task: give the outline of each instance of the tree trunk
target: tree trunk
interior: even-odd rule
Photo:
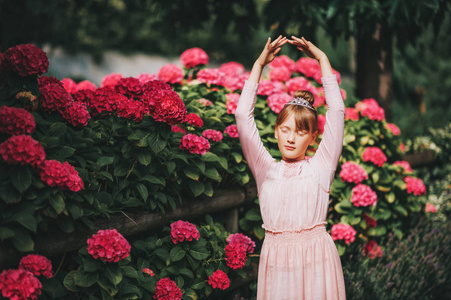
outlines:
[[[359,32],[357,38],[357,60],[356,83],[356,96],[361,99],[368,98],[373,98],[377,100],[380,105],[385,111],[386,120],[392,122],[391,102],[392,94],[392,72],[393,68],[392,55],[392,33],[386,23],[380,23],[376,25],[376,31],[371,35],[364,32]]]

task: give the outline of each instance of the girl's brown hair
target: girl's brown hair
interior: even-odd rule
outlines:
[[[275,124],[276,128],[280,125],[293,113],[295,117],[296,127],[297,130],[304,130],[310,133],[314,134],[318,132],[318,126],[317,113],[316,111],[300,105],[296,105],[285,105],[278,115]],[[315,100],[314,96],[310,91],[302,90],[297,90],[293,96],[294,98],[301,97],[308,101],[313,107],[314,100]]]

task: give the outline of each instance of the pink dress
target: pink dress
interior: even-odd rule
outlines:
[[[335,75],[322,77],[326,101],[328,108],[324,133],[317,151],[312,158],[292,163],[283,161],[277,162],[263,146],[253,116],[258,84],[246,82],[235,114],[240,140],[244,155],[256,181],[264,229],[266,233],[260,256],[258,276],[257,299],[315,299],[346,299],[343,273],[340,258],[334,242],[325,229],[329,200],[330,187],[341,154],[344,128],[344,105]]]

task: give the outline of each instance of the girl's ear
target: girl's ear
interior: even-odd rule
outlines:
[[[274,135],[277,140],[278,138],[278,127],[276,126],[275,128]]]
[[[316,140],[318,133],[317,131],[316,134],[315,132],[312,136],[312,139],[310,143],[308,144],[311,146],[313,146]]]

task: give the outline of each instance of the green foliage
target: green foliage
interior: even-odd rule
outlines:
[[[384,253],[380,258],[372,259],[356,254],[349,256],[343,266],[348,299],[442,299],[449,296],[451,283],[449,275],[451,268],[451,255],[449,247],[451,240],[451,229],[448,222],[442,223],[434,223],[423,218],[419,223],[415,224],[408,236],[401,240],[392,235],[383,245]]]
[[[224,259],[224,249],[227,243],[226,239],[229,235],[220,224],[216,223],[207,215],[205,225],[199,227],[200,238],[197,240],[180,242],[176,244],[170,238],[171,229],[167,227],[162,231],[168,235],[159,237],[155,235],[142,239],[135,240],[132,244],[132,251],[130,256],[117,263],[105,262],[99,259],[94,259],[87,251],[86,247],[82,248],[74,257],[74,261],[79,267],[75,270],[70,271],[65,277],[63,283],[67,290],[72,291],[71,295],[79,299],[86,299],[90,297],[95,297],[99,299],[109,299],[113,297],[117,299],[152,299],[157,281],[162,278],[169,278],[175,282],[184,295],[183,299],[203,299],[216,293],[208,283],[208,278],[217,270],[222,270],[230,276],[234,273],[227,265]],[[142,271],[146,268],[151,269],[156,276],[151,276]],[[245,263],[249,266],[249,260]]]

